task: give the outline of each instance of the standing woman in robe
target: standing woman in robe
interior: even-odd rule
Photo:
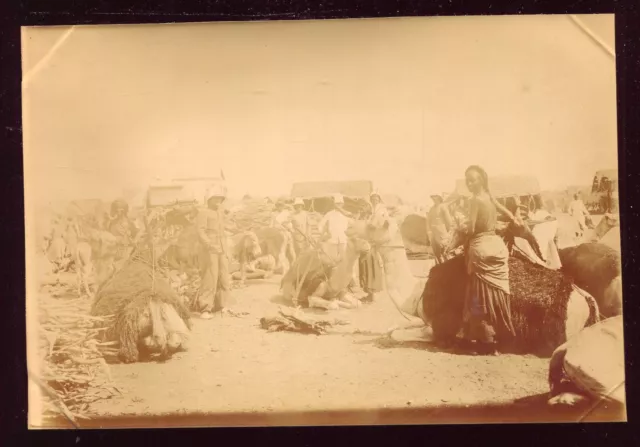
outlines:
[[[511,317],[509,277],[509,253],[503,239],[495,233],[498,212],[503,214],[519,227],[523,224],[490,194],[487,174],[480,166],[469,166],[465,173],[467,187],[472,194],[469,205],[468,240],[466,254],[468,279],[463,318],[463,333],[467,341],[475,340],[478,347],[477,352],[484,354],[497,354],[497,344],[509,343],[515,335]]]
[[[359,262],[359,270],[362,287],[367,295],[362,301],[367,302],[372,302],[374,298],[374,294],[382,291],[384,287],[383,281],[382,260],[378,252],[372,246],[370,251],[362,255]],[[373,192],[370,196],[372,208],[372,214],[370,221],[385,219],[389,219],[389,214],[387,209],[378,193]]]

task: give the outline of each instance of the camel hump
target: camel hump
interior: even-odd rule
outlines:
[[[424,245],[428,245],[427,228],[427,221],[426,217],[416,214],[409,214],[402,222],[400,229],[402,236],[407,240],[413,243]]]
[[[563,272],[579,281],[589,281],[596,277],[608,281],[610,281],[621,273],[621,267],[620,254],[612,248],[600,243],[595,243],[591,242],[582,244],[575,247],[568,247],[559,251]]]

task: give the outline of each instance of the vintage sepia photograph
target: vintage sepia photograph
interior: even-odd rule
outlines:
[[[618,168],[614,15],[481,16],[22,27],[22,61],[29,419],[30,429],[89,428],[592,422],[627,420],[626,411]]]

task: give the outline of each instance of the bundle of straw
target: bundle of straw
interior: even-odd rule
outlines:
[[[111,317],[94,317],[89,315],[90,302],[86,299],[60,300],[42,294],[39,304],[39,339],[41,370],[37,381],[46,396],[44,415],[49,417],[52,411],[61,412],[73,422],[76,418],[88,418],[87,413],[89,405],[98,400],[109,398],[121,392],[114,385],[105,358],[117,355],[117,346],[112,342],[101,342],[103,334],[110,322]]]
[[[252,199],[244,202],[240,208],[231,213],[228,218],[230,225],[234,227],[233,233],[244,231],[254,231],[269,226],[272,213],[274,208],[273,205],[261,199]]]

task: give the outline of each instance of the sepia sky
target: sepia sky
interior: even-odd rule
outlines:
[[[590,183],[595,170],[617,166],[615,61],[567,16],[427,18],[255,23],[53,27],[24,29],[23,40],[25,180],[28,201],[117,196],[124,187],[143,186],[156,177],[212,176],[224,169],[232,195],[289,193],[293,181],[370,179],[385,193],[397,193],[407,200],[425,200],[432,191],[450,191],[469,164],[481,164],[492,175],[519,174],[536,175],[545,189]],[[610,43],[613,38],[613,15],[587,18]]]

